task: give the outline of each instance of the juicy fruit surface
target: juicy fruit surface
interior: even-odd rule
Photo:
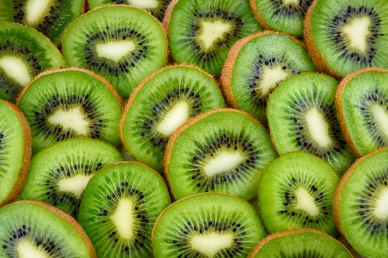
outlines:
[[[166,206],[170,204],[170,199],[168,189],[163,180],[156,172],[141,163],[133,162],[110,165],[104,168],[94,177],[93,177],[85,190],[80,208],[79,217],[80,224],[85,228],[96,248],[97,256],[102,257],[152,257],[151,238],[152,227],[158,215]]]
[[[2,247],[0,250],[0,257],[59,257],[63,258],[70,257],[84,258],[91,257],[95,257],[85,240],[77,228],[63,217],[63,215],[48,209],[40,204],[27,201],[21,201],[7,205],[0,208],[0,242]]]
[[[111,86],[106,81],[101,79],[86,71],[78,69],[68,69],[64,70],[58,70],[44,74],[33,80],[26,90],[23,92],[18,101],[18,105],[26,115],[32,130],[32,141],[34,153],[54,143],[68,138],[81,137],[100,139],[117,146],[120,142],[118,125],[122,114],[121,99]]]
[[[322,67],[322,63],[326,63],[327,71],[337,76],[342,77],[356,70],[367,67],[388,67],[388,56],[385,50],[388,39],[388,7],[385,0],[373,0],[369,1],[359,0],[344,0],[340,1],[334,0],[318,0],[312,10],[310,18],[306,22],[306,26],[308,26],[310,31],[309,36],[311,40],[306,40],[307,45],[311,52],[312,56],[320,55],[323,59],[317,62],[317,67]]]
[[[388,246],[388,235],[387,231],[388,225],[388,211],[387,207],[388,193],[388,148],[385,147],[357,161],[344,176],[340,183],[340,186],[336,193],[335,212],[339,228],[354,249],[366,257],[386,257]]]
[[[43,71],[52,68],[58,68],[64,65],[63,59],[60,53],[56,48],[46,37],[29,27],[13,23],[4,22],[0,22],[0,99],[11,101],[14,101],[21,90],[34,76]]]
[[[238,198],[223,194],[209,193],[204,194],[200,194],[180,200],[169,206],[158,218],[153,230],[153,243],[154,257],[246,257],[248,253],[256,242],[264,238],[266,234],[262,225],[252,206]]]
[[[266,111],[267,98],[278,85],[284,80],[298,73],[303,72],[314,71],[315,69],[312,62],[305,49],[300,42],[290,37],[272,32],[264,32],[252,37],[250,40],[243,44],[235,59],[228,58],[226,62],[234,62],[231,72],[228,68],[230,65],[226,64],[222,73],[222,77],[229,81],[223,81],[223,84],[229,84],[231,98],[236,107],[251,114],[261,121],[266,121],[265,111]],[[237,46],[235,44],[231,51]]]
[[[180,63],[189,63],[197,65],[212,74],[218,74],[221,70],[223,64],[227,56],[228,51],[234,42],[247,35],[260,30],[261,28],[255,19],[247,1],[243,0],[221,0],[217,1],[189,0],[180,0],[175,5],[169,18],[168,29],[168,34],[170,42],[171,53],[175,60]]]
[[[301,228],[315,228],[333,235],[337,233],[332,214],[332,201],[336,187],[339,181],[339,177],[326,162],[313,155],[303,152],[293,152],[282,156],[270,164],[263,172],[258,189],[258,201],[261,217],[266,228],[271,232],[275,232],[283,230]]]
[[[165,147],[170,135],[172,134],[189,119],[201,113],[211,109],[224,107],[224,99],[215,81],[207,74],[196,68],[189,66],[176,66],[165,68],[153,75],[137,89],[127,105],[123,119],[122,129],[123,140],[128,151],[138,160],[150,165],[159,171],[163,171],[163,158]]]
[[[116,88],[122,96],[128,97],[136,85],[149,74],[153,72],[165,64],[167,60],[167,42],[162,28],[157,19],[143,11],[129,6],[109,6],[99,8],[91,11],[77,19],[71,24],[65,33],[63,39],[63,51],[66,63],[71,66],[83,67],[93,71],[107,78]]]
[[[194,193],[213,191],[225,192],[236,195],[247,200],[252,198],[256,195],[258,180],[263,168],[269,164],[277,155],[267,132],[263,126],[243,112],[231,109],[218,109],[206,113],[196,119],[170,138],[166,152],[165,161],[166,177],[172,193],[178,199]]]
[[[343,173],[351,164],[354,158],[342,135],[336,114],[334,100],[338,82],[332,78],[328,76],[316,73],[305,73],[290,78],[286,80],[278,87],[274,91],[269,100],[267,110],[267,116],[271,134],[276,148],[280,155],[288,152],[300,150],[306,151],[316,155],[321,158],[326,159],[337,173]]]
[[[122,157],[119,151],[112,146],[98,140],[73,138],[54,144],[38,153],[34,156],[31,162],[31,167],[19,199],[38,200],[43,201],[56,207],[74,216],[77,215],[80,201],[83,192],[87,184],[96,172],[101,169],[104,164],[121,161]]]
[[[340,114],[340,122],[345,133],[348,137],[351,145],[357,154],[365,155],[381,147],[388,145],[388,70],[371,68],[363,71],[349,79],[345,78],[343,88],[338,90],[336,101],[337,109]]]

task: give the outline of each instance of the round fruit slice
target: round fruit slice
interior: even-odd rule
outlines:
[[[250,0],[250,4],[257,19],[262,26],[268,29],[272,28],[272,29],[289,34],[294,35],[299,37],[303,35],[304,18],[307,11],[313,0]]]
[[[339,181],[339,177],[328,164],[327,162],[311,154],[299,151],[286,154],[271,163],[264,171],[260,181],[258,195],[258,203],[262,220],[267,230],[271,232],[275,232],[289,229],[304,228],[315,228],[330,234],[335,235],[337,232],[332,215],[332,201],[336,187]]]
[[[122,96],[128,97],[137,84],[151,73],[164,66],[167,61],[167,44],[166,37],[161,25],[156,18],[142,10],[130,6],[122,5],[114,5],[103,7],[90,11],[74,21],[68,28],[64,34],[63,39],[63,51],[65,59],[68,65],[78,67],[83,67],[93,71],[107,78],[116,88]]]
[[[197,65],[212,74],[219,74],[227,56],[229,49],[237,40],[260,30],[261,26],[257,23],[247,0],[198,1],[186,0],[173,0],[169,6],[166,12],[163,22],[169,37],[171,52],[174,59],[179,63],[189,63]]]
[[[337,173],[343,173],[353,162],[354,158],[342,135],[336,115],[334,100],[338,82],[330,76],[316,73],[304,73],[290,78],[281,83],[274,91],[268,101],[267,114],[270,131],[275,146],[280,155],[290,152],[301,150],[309,152],[327,160]]]
[[[129,4],[135,7],[147,10],[149,12],[160,20],[162,20],[167,7],[171,0],[88,0],[89,7],[92,9],[101,6],[105,4]]]
[[[31,132],[27,121],[22,112],[14,105],[0,99],[0,206],[15,199],[22,187],[30,165],[31,151]]]
[[[176,199],[195,193],[212,191],[225,192],[238,196],[247,200],[253,198],[256,194],[259,178],[263,168],[267,166],[277,155],[267,131],[262,125],[247,114],[238,110],[230,109],[216,109],[200,115],[189,121],[170,137],[165,154],[165,173],[172,193]]]
[[[320,231],[311,229],[298,229],[294,230],[285,231],[269,235],[255,246],[253,250],[249,255],[248,258],[257,258],[280,257],[317,257],[349,258],[353,258],[353,256],[349,250],[340,242],[326,234]]]
[[[244,38],[235,43],[229,52],[228,56],[221,74],[221,80],[225,94],[230,105],[235,108],[241,109],[251,114],[261,121],[266,121],[266,111],[267,99],[277,85],[284,80],[298,73],[308,71],[314,71],[315,69],[311,60],[306,50],[301,42],[289,36],[269,31],[251,35]]]
[[[1,22],[0,25],[0,99],[4,99],[13,102],[21,90],[34,76],[43,71],[52,68],[58,68],[64,65],[62,57],[57,48],[44,36],[32,28],[15,23]]]
[[[0,5],[4,5],[4,10],[0,14],[0,20],[18,22],[34,28],[48,36],[54,43],[59,44],[61,39],[61,34],[70,22],[84,11],[84,0],[50,0],[38,1],[34,0],[30,1],[24,0],[0,0]]]
[[[170,204],[170,198],[168,190],[162,177],[155,171],[143,164],[136,162],[124,162],[106,166],[91,179],[83,195],[79,213],[79,219],[80,223],[89,235],[95,247],[98,257],[140,257],[152,257],[151,236],[152,228],[157,217],[165,207]]]
[[[77,215],[80,201],[84,190],[89,181],[97,171],[101,169],[103,165],[123,160],[120,152],[110,145],[98,140],[73,138],[55,144],[41,151],[34,156],[31,162],[31,166],[24,186],[19,198],[29,200],[40,200],[57,207],[74,216]]]
[[[108,142],[116,146],[120,143],[118,123],[122,115],[121,98],[112,86],[104,79],[86,70],[75,68],[69,68],[60,70],[53,70],[40,74],[28,85],[24,89],[17,101],[18,105],[25,114],[31,126],[33,151],[36,152],[54,143],[68,138],[79,137],[83,137],[100,139]]]
[[[388,146],[388,69],[376,68],[367,68],[351,74],[344,78],[341,82],[336,95],[336,105],[339,116],[339,121],[345,137],[354,153],[360,156],[366,155],[380,147]]]
[[[125,109],[121,124],[121,135],[126,148],[136,159],[149,165],[160,171],[163,171],[163,155],[169,136],[173,133],[190,118],[211,109],[224,107],[224,100],[222,94],[213,78],[201,70],[193,66],[183,65],[164,68],[148,77],[135,90],[131,96]]]
[[[20,201],[0,207],[0,245],[1,243],[0,254],[1,257],[64,257],[92,258],[96,257],[95,251],[90,240],[84,231],[76,221],[71,217],[57,209],[49,205],[36,201]]]
[[[340,182],[335,195],[334,202],[334,214],[337,225],[342,233],[355,250],[365,257],[371,257],[382,258],[387,257],[388,243],[388,159],[388,147],[384,147],[374,152],[357,160],[352,166],[344,175]]]
[[[378,67],[388,67],[388,56],[386,53],[386,43],[388,40],[388,10],[386,0],[373,0],[369,1],[361,0],[315,0],[308,11],[305,21],[305,40],[309,53],[318,69],[337,77],[343,77],[352,72],[360,69],[373,66]]]
[[[229,195],[217,193],[206,193],[192,196],[182,199],[174,203],[164,210],[159,216],[153,228],[152,241],[154,254],[155,258],[174,257],[246,257],[256,242],[264,238],[266,234],[257,214],[252,206],[244,200]]]

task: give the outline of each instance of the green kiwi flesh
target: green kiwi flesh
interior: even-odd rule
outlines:
[[[155,258],[174,257],[246,257],[248,253],[253,247],[255,243],[265,237],[266,233],[253,207],[247,202],[236,197],[224,194],[216,193],[206,193],[192,196],[182,199],[174,203],[164,210],[159,216],[154,226],[152,237],[152,243]]]
[[[124,143],[129,152],[139,161],[143,162],[153,167],[159,171],[163,171],[163,157],[166,144],[170,135],[190,118],[215,108],[220,108],[224,107],[224,100],[216,82],[207,74],[201,70],[191,66],[181,65],[165,68],[147,78],[136,90],[131,97],[125,110],[121,131]]]
[[[246,113],[232,109],[216,109],[198,116],[186,124],[170,138],[167,147],[165,159],[165,173],[172,195],[177,199],[196,193],[214,191],[232,194],[248,200],[256,196],[259,178],[264,168],[278,156],[272,144],[268,133],[264,127]]]
[[[142,164],[137,162],[127,162],[123,163],[118,163],[106,166],[93,177],[88,184],[83,195],[78,217],[80,223],[89,235],[94,245],[98,257],[152,257],[151,236],[152,227],[157,217],[162,211],[166,207],[170,204],[170,198],[168,189],[163,179],[157,172]]]
[[[0,257],[54,257],[63,258],[72,257],[87,258],[96,257],[92,246],[89,239],[75,220],[59,211],[59,210],[39,202],[27,201],[19,201],[7,205],[0,208],[0,243],[1,246],[0,251]]]
[[[149,74],[164,66],[167,61],[167,43],[165,35],[161,25],[156,18],[142,10],[128,6],[120,5],[113,5],[95,9],[76,19],[68,28],[64,33],[63,42],[63,52],[66,63],[70,66],[82,67],[95,72],[103,76],[111,82],[122,96],[127,97],[137,85],[142,80]]]
[[[84,0],[55,0],[37,1],[15,0],[0,0],[0,5],[5,5],[3,12],[0,12],[0,21],[7,21],[20,23],[36,29],[49,37],[54,43],[59,44],[61,39],[61,35],[69,23],[83,12],[84,8]]]
[[[112,146],[102,141],[91,139],[84,139],[72,138],[54,144],[37,153],[33,158],[31,162],[31,166],[25,183],[19,198],[26,200],[39,200],[54,206],[73,216],[77,215],[82,194],[87,184],[97,171],[104,167],[102,165],[124,160],[119,151]]]
[[[36,152],[54,143],[68,138],[81,137],[100,139],[116,146],[120,144],[119,130],[118,126],[122,113],[121,99],[110,84],[104,80],[87,71],[79,69],[66,69],[47,72],[39,76],[32,81],[22,93],[18,100],[18,105],[26,116],[31,127],[33,151]]]
[[[22,88],[37,74],[45,70],[53,68],[59,68],[65,64],[60,53],[56,47],[44,36],[32,28],[20,24],[5,22],[0,22],[0,98],[9,101],[14,102]]]
[[[291,229],[304,228],[315,228],[330,234],[335,235],[337,232],[332,214],[332,200],[339,181],[339,177],[332,169],[327,162],[311,154],[300,151],[286,154],[275,160],[264,170],[260,180],[258,195],[258,203],[261,217],[266,229],[270,232],[274,232]]]
[[[338,90],[336,100],[337,109],[340,114],[340,123],[344,132],[348,136],[349,144],[354,148],[356,153],[363,156],[375,150],[380,147],[388,146],[388,69],[369,68],[359,72],[350,78],[345,78],[341,89]]]
[[[259,31],[262,27],[256,21],[248,2],[244,0],[199,1],[185,0],[179,0],[173,8],[172,12],[165,17],[168,21],[167,29],[170,43],[171,53],[174,59],[179,63],[189,63],[194,64],[214,75],[220,73],[223,64],[227,56],[230,47],[239,39],[252,33]]]
[[[334,210],[337,224],[340,230],[347,240],[355,250],[365,257],[371,257],[380,258],[387,257],[388,243],[388,211],[387,207],[388,193],[388,148],[384,147],[356,161],[354,165],[349,169],[342,179],[336,193],[334,206]]]
[[[336,114],[335,105],[335,95],[338,83],[336,80],[329,76],[316,73],[304,73],[290,78],[281,83],[274,91],[268,101],[267,112],[268,122],[271,134],[275,147],[280,155],[289,152],[300,150],[306,151],[316,155],[321,158],[326,159],[337,173],[343,173],[352,163],[354,158],[342,135]]]

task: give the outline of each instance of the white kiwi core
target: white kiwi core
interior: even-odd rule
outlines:
[[[44,17],[48,15],[51,7],[54,5],[55,1],[49,0],[27,0],[25,6],[25,15],[26,23],[30,26],[34,26],[40,23],[44,18]]]
[[[215,257],[218,252],[223,249],[230,248],[233,244],[233,232],[207,232],[209,233],[198,234],[194,234],[191,236],[190,243],[192,248],[202,254],[210,258]]]
[[[50,258],[50,256],[43,248],[39,247],[37,247],[31,240],[25,239],[21,239],[23,240],[18,241],[16,245],[16,249],[17,257],[20,258]]]
[[[120,199],[114,212],[111,216],[110,218],[115,226],[118,232],[121,237],[128,240],[129,239],[133,238],[135,230],[134,231],[135,221],[134,209],[135,207],[133,201],[127,198],[124,198]]]
[[[207,159],[204,167],[204,171],[207,176],[211,177],[216,175],[221,174],[231,169],[235,168],[243,162],[246,158],[240,151],[228,150],[224,150],[219,152],[214,156],[212,157]]]
[[[323,147],[328,147],[332,142],[332,140],[329,133],[329,125],[326,120],[323,114],[315,108],[311,108],[306,114],[306,117],[305,117],[310,135],[314,140],[318,144]]]
[[[139,8],[149,9],[153,9],[158,7],[158,1],[156,0],[127,0],[128,4],[132,5]]]
[[[76,133],[81,136],[87,136],[90,130],[89,125],[90,127],[90,121],[87,120],[85,115],[83,113],[82,108],[79,106],[66,110],[60,109],[60,108],[56,110],[50,115],[47,117],[48,122],[54,125],[58,125],[65,129],[70,129],[76,132]]]
[[[307,213],[312,216],[316,216],[319,215],[319,208],[316,204],[315,200],[314,199],[311,195],[305,188],[301,187],[300,187],[295,190],[296,201],[296,205],[295,208],[301,210],[305,211]]]
[[[156,130],[161,134],[166,137],[170,136],[175,131],[188,120],[189,116],[189,106],[187,102],[183,101],[179,102],[178,102],[174,105],[173,105],[156,127]]]
[[[22,58],[14,56],[2,56],[4,57],[0,57],[0,69],[2,69],[6,75],[20,85],[24,87],[32,78],[27,65]]]
[[[94,175],[83,175],[79,174],[72,177],[67,177],[62,179],[58,181],[58,190],[62,192],[67,192],[71,193],[79,199],[80,199],[89,181],[92,177]]]
[[[114,62],[119,63],[122,59],[133,51],[136,47],[135,43],[131,40],[122,40],[118,41],[114,41],[96,44],[96,51],[98,56],[101,57],[112,60]]]
[[[258,85],[261,90],[261,91],[264,96],[269,94],[271,91],[273,89],[281,82],[288,78],[291,74],[286,70],[281,67],[283,66],[278,66],[274,67],[264,67],[263,71],[262,72],[261,78]]]
[[[388,139],[388,112],[386,108],[377,104],[376,104],[372,106],[371,110],[374,120],[378,126],[378,127],[384,136],[384,137]]]
[[[368,49],[368,40],[370,33],[371,24],[372,24],[370,16],[356,16],[343,26],[341,30],[345,40],[349,47],[354,51],[359,53],[366,54]]]
[[[226,34],[232,30],[232,24],[228,22],[221,20],[216,20],[212,21],[208,20],[202,20],[200,24],[201,28],[200,32],[198,36],[198,40],[200,41],[201,45],[205,51],[207,51],[211,50],[214,46],[215,42],[223,38]]]

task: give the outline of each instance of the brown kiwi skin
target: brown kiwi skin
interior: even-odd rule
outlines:
[[[179,0],[172,0],[167,7],[162,21],[162,25],[166,34],[168,35],[168,28],[172,14],[173,10],[175,6]]]
[[[345,139],[345,140],[354,154],[358,157],[360,157],[363,155],[357,149],[353,142],[349,132],[345,123],[344,115],[342,111],[342,102],[341,98],[347,84],[355,77],[366,72],[383,72],[388,73],[388,69],[384,68],[375,67],[371,67],[369,68],[365,68],[354,72],[349,74],[345,77],[343,78],[338,87],[336,92],[335,101],[336,109],[340,126]]]
[[[179,67],[186,68],[192,68],[205,75],[217,85],[221,92],[221,88],[218,82],[208,73],[198,67],[194,65],[188,64],[176,64],[174,65],[169,65],[162,68],[154,72],[149,75],[144,79],[140,83],[133,91],[129,97],[126,104],[124,108],[122,117],[120,121],[119,128],[121,143],[121,144],[124,148],[126,152],[130,154],[130,152],[124,140],[124,126],[126,115],[133,103],[133,102],[137,95],[141,90],[144,86],[146,84],[157,75],[165,70],[177,67],[178,69]]]
[[[315,229],[305,228],[303,229],[296,229],[277,232],[269,235],[264,239],[255,245],[253,249],[247,258],[254,258],[258,251],[266,244],[272,240],[278,238],[294,234],[313,233],[315,233],[330,239],[336,242],[344,248],[348,253],[351,257],[354,257],[352,253],[347,249],[345,245],[329,235],[328,235],[321,231]]]
[[[27,120],[21,110],[15,105],[4,100],[0,100],[1,102],[5,104],[13,111],[14,111],[17,116],[19,121],[22,126],[23,130],[23,138],[24,146],[23,163],[21,169],[18,174],[18,178],[14,185],[12,190],[4,200],[0,202],[0,207],[15,200],[22,189],[30,166],[31,157],[32,153],[32,138],[31,134],[30,127]]]
[[[222,85],[222,89],[225,96],[229,105],[234,108],[238,108],[237,104],[234,97],[232,87],[232,75],[236,60],[242,48],[250,41],[257,38],[264,36],[273,34],[278,35],[285,36],[291,39],[296,43],[301,46],[305,48],[305,45],[294,37],[283,33],[267,30],[247,36],[239,40],[233,45],[229,51],[226,61],[221,72],[220,80]],[[254,0],[250,1],[254,3]]]
[[[255,0],[250,0],[250,5],[255,17],[256,17],[256,19],[259,23],[260,25],[264,27],[264,29],[269,30],[271,30],[271,28],[265,21],[260,14],[257,9],[256,2]]]

